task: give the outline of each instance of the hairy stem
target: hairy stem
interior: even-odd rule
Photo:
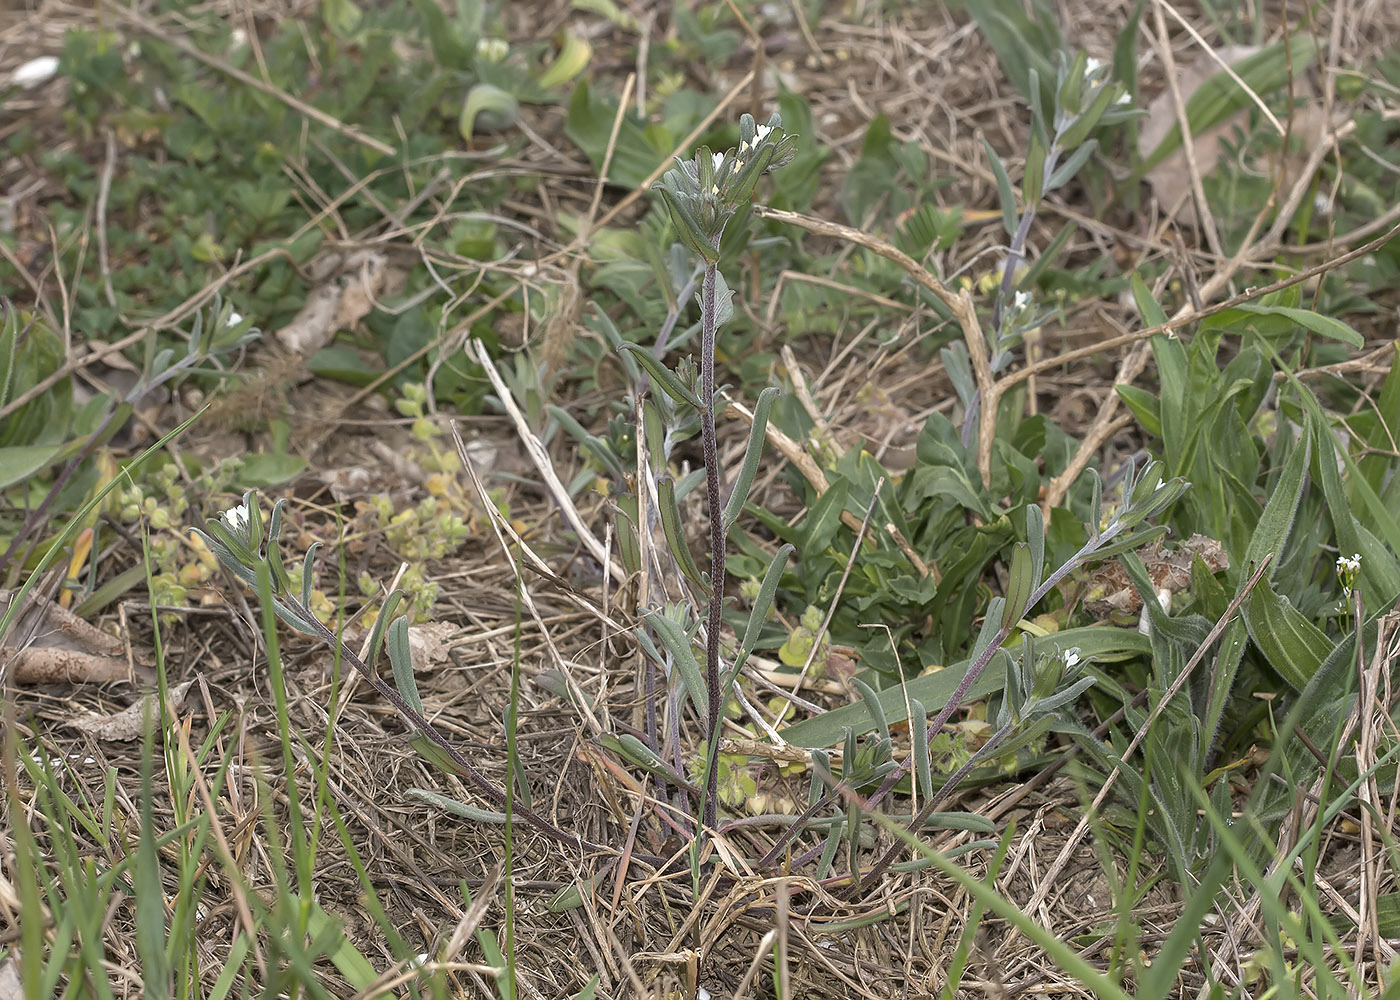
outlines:
[[[725,545],[722,521],[723,513],[715,420],[715,341],[717,306],[717,265],[707,264],[702,289],[702,337],[700,390],[702,446],[705,464],[711,552],[710,581],[711,588],[706,639],[706,681],[708,692],[708,754],[703,817],[703,827],[714,830],[717,817],[718,769],[717,736],[721,723],[724,702],[719,661],[722,605],[725,573]]]

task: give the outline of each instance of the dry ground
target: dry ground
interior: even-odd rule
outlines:
[[[791,973],[791,997],[935,996],[969,914],[969,898],[927,871],[893,876],[870,899],[855,905],[799,875],[786,880],[737,868],[693,897],[688,873],[654,873],[635,862],[623,877],[614,859],[581,856],[518,830],[516,866],[522,996],[571,997],[596,970],[602,996],[668,995],[697,984],[714,997],[772,994],[768,975],[748,976],[765,934],[779,926]],[[820,143],[834,151],[827,170],[832,192],[856,156],[868,121],[883,112],[898,137],[919,139],[954,182],[938,192],[944,204],[994,210],[997,196],[980,140],[1008,152],[1025,146],[1026,118],[994,55],[966,17],[934,3],[904,4],[895,14],[860,2],[837,5],[771,52],[753,93],[755,106],[767,104],[774,72],[810,100]],[[518,483],[509,489],[515,516],[557,560],[561,581],[530,580],[541,618],[524,624],[521,754],[541,812],[594,841],[622,845],[634,827],[638,851],[667,852],[666,831],[641,809],[631,783],[594,748],[588,720],[535,682],[544,670],[568,669],[581,689],[602,696],[596,711],[606,727],[638,720],[636,650],[568,599],[572,591],[628,621],[627,592],[609,594],[554,541],[562,534],[540,490]],[[470,801],[468,790],[428,766],[402,742],[400,721],[362,684],[342,698],[326,785],[385,907],[412,946],[428,951],[450,936],[464,912],[458,882],[499,899],[486,921],[499,923],[501,829],[448,816],[407,794],[418,787]],[[235,760],[220,818],[250,885],[266,890],[269,847],[254,819],[265,806],[255,774],[276,798],[282,777],[264,654],[252,611],[240,604],[221,614],[185,614],[162,636],[171,679],[197,681],[181,712],[197,743],[220,712],[234,713],[215,754]],[[500,783],[505,777],[502,723],[515,622],[513,572],[483,520],[474,539],[434,570],[441,587],[439,648],[419,664],[421,690],[430,715]],[[1080,840],[1053,885],[1042,884],[1078,817],[1083,791],[1058,774],[1020,786],[970,793],[958,804],[1016,831],[996,884],[1064,939],[1079,940],[1088,959],[1101,962],[1111,938],[1089,934],[1111,916],[1104,856]],[[803,342],[807,373],[839,436],[865,435],[884,455],[911,443],[924,415],[953,396],[942,373],[923,362],[858,343],[847,366],[826,364],[854,333]],[[275,381],[289,393],[313,471],[361,466],[373,484],[400,484],[403,473],[387,461],[406,432],[369,403],[291,371]],[[12,687],[7,693],[49,752],[91,759],[93,776],[110,766],[133,777],[138,743],[101,740],[68,725],[81,712],[112,713],[134,702],[137,685]],[[1400,8],[1382,0],[1271,9],[1269,25],[1312,26],[1333,66],[1367,65],[1400,38]],[[1074,996],[1083,992],[1021,937],[986,919],[961,988],[967,996]],[[557,206],[587,207],[592,173],[561,132],[562,110],[544,109],[527,120],[539,139],[521,153],[521,163],[549,169],[552,202],[514,205],[518,218],[548,234]],[[1204,280],[1225,266],[1188,231],[1175,247],[1150,217],[1088,220],[1074,253],[1174,257]],[[1095,426],[1127,348],[1068,366],[1037,385],[1039,404],[1076,436]],[[364,908],[361,884],[333,836],[321,842],[315,892],[363,952],[384,969],[395,964]],[[63,27],[99,13],[47,0],[12,1],[0,17],[0,77],[33,52],[57,51]],[[317,747],[327,724],[332,664],[330,651],[289,636],[284,646],[292,719]],[[1064,0],[1056,5],[1067,35],[1094,54],[1107,55],[1131,2]],[[1067,333],[1049,331],[1043,350],[1054,354],[1137,326],[1129,310],[1100,302]],[[1317,877],[1347,896],[1363,873],[1355,835],[1339,825]],[[530,472],[510,421],[480,416],[463,424],[495,449],[502,469]],[[1179,900],[1166,881],[1137,910],[1147,951],[1173,925]],[[939,267],[946,275],[987,270],[1002,234],[993,223]],[[205,920],[200,956],[216,976],[234,924],[233,905],[225,900]],[[214,455],[246,443],[217,420],[195,428],[186,447]],[[511,13],[522,35],[568,18],[563,3],[530,3]],[[1208,927],[1210,946],[1236,949],[1242,964],[1257,943],[1246,924]],[[599,889],[582,907],[552,913],[545,904],[558,889],[597,875]],[[884,409],[873,423],[847,372],[875,371]],[[53,142],[65,142],[53,103],[39,97],[15,100],[4,114],[53,116]],[[135,962],[124,914],[114,914],[108,940],[115,965]],[[1098,424],[1103,457],[1133,451],[1137,444],[1111,419]],[[311,474],[295,490],[308,511],[329,498],[322,480]],[[601,40],[593,73],[620,76],[630,69]],[[135,646],[150,648],[149,626],[135,604],[124,618]],[[753,65],[745,59],[711,78],[714,93],[725,94]],[[745,828],[730,831],[742,855],[762,854],[765,833]],[[1194,43],[1175,22],[1167,27],[1179,60],[1193,59]],[[1160,56],[1149,63],[1143,89],[1149,98],[1163,88]],[[1209,20],[1194,2],[1174,9],[1209,36]],[[388,578],[395,570],[372,545],[360,560]],[[491,991],[475,974],[459,975],[463,996]],[[563,446],[552,457],[566,479],[578,464]],[[970,871],[984,872],[989,853],[981,849],[962,856]],[[601,538],[606,512],[585,506],[582,513]],[[1082,219],[1083,204],[1066,203],[1049,212]],[[1180,984],[1183,997],[1199,985],[1187,975]],[[972,838],[946,834],[942,848]],[[803,331],[774,331],[795,343]]]

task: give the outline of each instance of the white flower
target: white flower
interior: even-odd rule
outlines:
[[[1120,106],[1127,105],[1132,102],[1132,95],[1126,91],[1115,100],[1115,105]]]
[[[476,47],[476,55],[485,62],[497,63],[503,60],[509,52],[508,42],[504,38],[494,37],[483,37],[478,40]]]
[[[1081,661],[1081,649],[1078,647],[1070,647],[1063,652],[1065,667],[1074,667]]]
[[[1017,291],[1014,296],[1013,301],[1013,310],[1020,311],[1025,309],[1031,304],[1031,297],[1029,293],[1022,291]]]
[[[243,322],[243,316],[236,311],[231,311],[228,316],[228,322],[229,326],[236,326]]]
[[[1084,74],[1086,79],[1092,79],[1099,71],[1105,67],[1105,63],[1095,58],[1091,57],[1086,60]]]
[[[31,89],[45,83],[55,75],[59,66],[59,58],[52,56],[40,56],[25,62],[13,71],[9,80],[11,84],[27,89]]]
[[[249,513],[246,504],[240,504],[223,512],[220,516],[222,523],[232,532],[240,534],[245,531],[249,522]]]
[[[722,152],[716,152],[712,154],[713,156],[713,165],[715,170],[718,171],[721,167],[723,163],[725,154]]]
[[[1339,556],[1336,563],[1336,569],[1339,574],[1354,574],[1360,571],[1361,557],[1359,554],[1353,554],[1350,558],[1343,556]]]
[[[1165,484],[1163,479],[1159,478],[1154,488],[1154,492],[1161,490]]]

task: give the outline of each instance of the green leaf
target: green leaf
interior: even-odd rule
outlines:
[[[875,725],[876,729],[884,739],[888,740],[890,736],[888,723],[886,719],[877,694],[869,684],[860,677],[852,677],[851,682],[857,690]],[[849,766],[849,760],[845,766]]]
[[[749,616],[733,672],[737,674],[745,659],[756,647],[776,594],[783,573],[794,550],[794,545],[784,543],[774,555],[765,573]]]
[[[0,489],[6,488],[30,478],[58,461],[65,447],[62,443],[55,445],[23,445],[0,448]]]
[[[662,390],[678,403],[689,404],[697,410],[704,409],[698,397],[671,369],[655,358],[650,349],[631,342],[625,342],[618,345],[619,349],[633,356],[642,366]]]
[[[1232,308],[1242,313],[1260,316],[1275,316],[1284,318],[1320,336],[1341,342],[1357,348],[1363,347],[1365,343],[1363,336],[1347,324],[1339,320],[1331,318],[1310,310],[1278,306],[1271,306],[1254,303],[1245,303]]]
[[[1160,326],[1166,323],[1168,319],[1165,312],[1155,299],[1140,275],[1135,271],[1131,277],[1131,287],[1136,306],[1144,322],[1149,328]]]
[[[1319,628],[1293,607],[1286,597],[1278,595],[1266,579],[1259,582],[1242,605],[1241,609],[1251,638],[1278,674],[1296,690],[1301,691],[1332,650],[1334,645]]]
[[[1044,141],[1037,131],[1032,131],[1029,142],[1029,150],[1026,156],[1022,185],[1023,200],[1027,206],[1034,206],[1039,203],[1043,190],[1046,149]]]
[[[1017,229],[1019,215],[1012,185],[1004,165],[1000,158],[984,138],[982,143],[995,177],[1003,220],[1003,226],[1008,236],[1014,236]]]
[[[1011,564],[1006,585],[1004,623],[1014,626],[1027,611],[1027,603],[1037,584],[1034,574],[1034,562],[1027,543],[1018,543],[1013,548]]]
[[[1150,639],[1133,628],[1091,626],[1061,631],[1035,640],[1037,649],[1050,655],[1063,655],[1063,651],[1076,646],[1083,657],[1102,663],[1117,657],[1150,654]],[[908,719],[904,694],[936,712],[945,705],[965,675],[972,660],[966,659],[938,671],[910,679],[903,687],[893,686],[876,695],[889,725]],[[874,720],[864,703],[857,702],[799,722],[783,730],[783,737],[794,745],[808,749],[834,746],[842,740],[847,728],[860,735],[875,730]],[[1000,671],[987,669],[973,683],[967,695],[967,701],[975,701],[1001,689],[1005,677]]]
[[[702,593],[707,594],[711,592],[694,560],[680,522],[680,515],[676,501],[674,481],[668,475],[657,482],[659,512],[669,550],[686,578]]]
[[[501,131],[514,125],[519,113],[519,102],[515,96],[497,86],[482,82],[472,87],[465,100],[459,118],[458,129],[463,139],[471,141],[478,125],[488,131]]]
[[[693,649],[690,637],[680,625],[660,611],[654,610],[645,615],[646,621],[655,631],[664,649],[671,655],[674,666],[679,670],[682,680],[703,729],[708,729],[708,702],[706,681]]]
[[[413,667],[412,656],[408,640],[408,615],[402,615],[394,620],[389,626],[386,634],[388,651],[397,690],[409,706],[421,716],[422,712],[422,704],[417,687]]]
[[[563,84],[579,76],[588,65],[592,56],[592,46],[588,41],[571,31],[566,30],[559,54],[551,65],[540,76],[536,82],[543,88],[550,89]]]
[[[769,386],[761,392],[754,406],[754,414],[747,445],[740,469],[723,513],[722,523],[725,536],[729,532],[746,502],[761,459],[772,404],[779,394],[778,388]]]
[[[915,773],[919,788],[926,800],[934,795],[931,771],[930,755],[927,730],[927,713],[921,701],[917,699],[909,699],[910,713],[909,727],[914,760]]]
[[[844,511],[851,483],[844,479],[837,479],[817,500],[810,508],[802,526],[805,536],[801,545],[804,559],[811,558],[825,551],[831,544],[840,525],[840,516]]]
[[[1303,493],[1311,446],[1310,435],[1304,434],[1301,440],[1294,444],[1277,483],[1256,527],[1245,555],[1245,569],[1259,565],[1267,554],[1274,558],[1266,579],[1271,580],[1281,561],[1282,550],[1292,527]]]

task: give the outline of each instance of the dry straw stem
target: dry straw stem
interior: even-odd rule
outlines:
[[[516,403],[510,390],[496,369],[495,364],[484,344],[472,338],[468,343],[469,352],[484,369],[498,397],[514,424],[518,435],[546,484],[551,498],[559,508],[566,521],[589,553],[605,571],[611,573],[620,584],[626,581],[626,572],[623,567],[611,561],[602,543],[589,530],[571,499],[567,489],[558,476],[546,449],[531,429],[525,416]]]

